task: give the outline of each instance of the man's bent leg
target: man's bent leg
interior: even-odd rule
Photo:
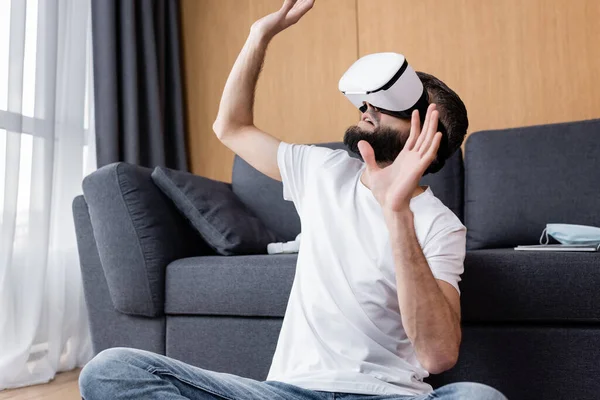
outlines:
[[[445,385],[437,389],[433,392],[433,398],[443,400],[471,400],[469,399],[478,400],[507,400],[503,394],[497,390],[489,386],[483,384],[471,382],[459,382]]]
[[[81,395],[85,400],[108,399],[132,399],[136,398],[170,400],[190,399],[195,400],[221,399],[238,400],[284,399],[294,391],[293,395],[297,398],[317,400],[319,393],[293,387],[278,386],[230,374],[216,372],[198,368],[168,357],[141,350],[125,348],[111,348],[100,353],[85,366],[81,373],[79,380]]]

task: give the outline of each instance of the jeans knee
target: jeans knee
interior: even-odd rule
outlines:
[[[119,376],[125,375],[123,370],[127,369],[127,360],[131,358],[131,355],[135,353],[135,350],[126,348],[109,348],[99,353],[90,361],[86,364],[80,373],[79,380],[79,386],[82,397],[87,400],[100,399],[107,393],[103,392],[104,383],[107,380],[118,379]]]
[[[498,390],[490,386],[484,384],[473,382],[459,382],[443,386],[440,390],[444,394],[448,393],[451,398],[459,398],[485,400],[507,400],[505,396]]]

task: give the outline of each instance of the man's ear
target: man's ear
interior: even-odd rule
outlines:
[[[440,160],[439,153],[438,154],[434,160],[429,167],[428,167],[423,175],[424,176],[430,173],[436,173],[442,169],[445,164],[445,160],[441,159]]]

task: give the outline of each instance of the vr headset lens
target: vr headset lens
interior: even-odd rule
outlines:
[[[373,108],[380,113],[389,115],[397,118],[406,119],[410,119],[412,115],[412,111],[416,108],[414,106],[413,109],[404,111],[392,111],[383,109],[372,105]],[[365,113],[369,107],[365,104],[358,108],[361,113]],[[425,116],[420,109],[419,114],[421,119],[423,120]]]

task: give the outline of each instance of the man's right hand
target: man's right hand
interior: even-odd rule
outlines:
[[[281,9],[260,19],[252,25],[250,35],[238,57],[226,82],[217,117],[213,125],[213,129],[220,141],[260,172],[276,180],[281,180],[277,157],[280,140],[256,127],[253,118],[253,109],[255,89],[264,59],[269,41],[278,33],[299,21],[314,5],[314,0],[285,0]]]
[[[313,7],[315,0],[285,0],[281,9],[258,20],[252,25],[251,32],[257,34],[270,40],[272,37],[296,23]]]
[[[250,35],[238,57],[226,82],[217,117],[213,125],[213,129],[220,141],[260,172],[276,180],[281,180],[277,157],[280,140],[256,127],[253,118],[253,109],[255,89],[265,56],[268,44],[275,35],[294,24],[313,7],[315,0],[285,0],[281,9],[260,19],[252,25]]]

